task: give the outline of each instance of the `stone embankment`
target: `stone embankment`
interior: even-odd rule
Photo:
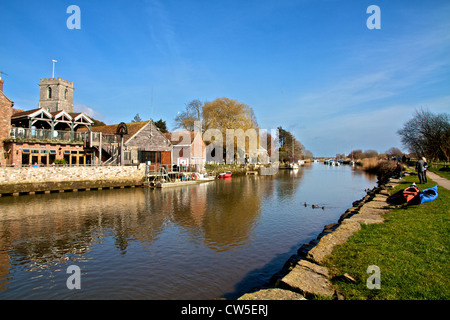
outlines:
[[[281,270],[273,276],[267,285],[252,292],[243,295],[237,300],[299,300],[319,298],[334,299],[343,299],[342,295],[334,289],[331,283],[330,272],[323,264],[326,258],[336,246],[344,243],[356,232],[361,229],[362,224],[382,223],[384,220],[383,215],[393,209],[386,201],[389,196],[388,190],[400,182],[396,179],[392,179],[387,183],[379,186],[369,191],[365,197],[353,203],[353,207],[345,211],[336,223],[325,226],[317,238],[305,244],[298,249],[297,253],[290,257]]]
[[[134,166],[123,166],[73,167],[26,167],[18,168],[6,167],[0,168],[0,195],[12,195],[40,193],[72,191],[96,189],[130,187],[138,186],[142,185],[145,179],[145,164],[138,167]]]

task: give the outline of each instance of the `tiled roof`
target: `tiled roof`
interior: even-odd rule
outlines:
[[[24,111],[23,109],[17,109],[13,108],[13,115],[21,112],[25,112]]]
[[[22,117],[27,116],[34,113],[39,110],[40,110],[40,108],[36,108],[36,109],[29,110],[27,111],[23,111],[15,113],[14,113],[12,117],[14,118],[18,117]]]
[[[128,130],[128,134],[124,136],[124,140],[125,142],[134,135],[141,129],[150,122],[148,121],[140,121],[142,122],[138,122],[126,123]],[[91,127],[91,131],[94,132],[101,132],[104,134],[115,135],[117,130],[118,124],[113,124],[115,125],[97,126]],[[80,132],[86,132],[89,130],[86,128],[81,128],[77,131]]]

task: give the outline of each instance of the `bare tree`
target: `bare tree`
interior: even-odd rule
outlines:
[[[392,147],[385,152],[387,156],[392,157],[396,157],[400,156],[400,158],[403,154],[401,150],[395,147]]]
[[[203,104],[199,99],[194,99],[186,105],[185,111],[180,112],[176,117],[175,120],[176,125],[175,129],[182,128],[186,130],[194,130],[196,121],[203,121]]]
[[[403,126],[397,133],[401,136],[401,140],[404,146],[408,148],[410,152],[414,153],[418,156],[425,156],[431,159],[437,159],[448,160],[450,153],[450,117],[448,113],[436,114],[429,111],[421,110],[416,112],[413,118],[406,122]]]

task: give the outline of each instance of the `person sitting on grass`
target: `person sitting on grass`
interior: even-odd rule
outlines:
[[[401,179],[403,168],[400,162],[397,162],[397,165],[393,172],[393,177],[399,179]]]

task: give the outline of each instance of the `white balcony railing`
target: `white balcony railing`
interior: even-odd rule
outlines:
[[[49,130],[45,129],[25,128],[11,128],[10,131],[9,138],[14,139],[31,139],[51,141],[62,141],[81,142],[85,141],[86,137],[90,133],[80,133],[68,131]]]
[[[100,143],[100,133],[96,132],[81,132],[63,131],[43,129],[27,128],[11,128],[10,131],[9,138],[14,139],[31,139],[51,141],[60,141],[81,142],[89,144],[89,141],[91,146],[98,146]],[[101,134],[101,140],[103,145],[108,145],[113,143],[117,143],[117,138],[115,135]]]

